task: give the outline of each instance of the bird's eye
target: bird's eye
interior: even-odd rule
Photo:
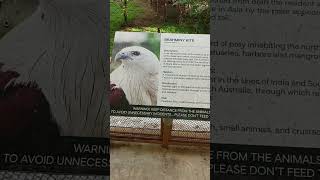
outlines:
[[[132,55],[139,56],[140,54],[140,52],[136,51],[132,51]]]

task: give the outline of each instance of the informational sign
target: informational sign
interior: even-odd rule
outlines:
[[[1,7],[1,14],[5,17],[2,22],[11,30],[1,34],[0,41],[0,170],[38,172],[53,174],[76,175],[96,175],[109,176],[109,142],[108,135],[109,125],[108,114],[109,110],[108,95],[108,63],[106,31],[105,24],[107,2],[103,1],[80,1],[71,0],[61,1],[53,0],[49,2],[40,1],[34,11],[26,13],[25,8],[33,5],[32,1],[25,2],[15,1],[5,1],[6,6]],[[14,15],[22,16],[23,14],[28,16],[18,20]],[[17,176],[13,178],[28,179],[27,176],[21,177]],[[35,179],[42,178],[39,174]],[[90,6],[90,12],[86,10]]]
[[[316,1],[270,0],[226,1],[213,0],[212,5],[212,25],[211,54],[214,61],[212,71],[211,87],[212,95],[212,109],[214,116],[212,120],[212,177],[218,179],[269,179],[295,179],[305,178],[320,179],[320,173],[320,123],[319,119],[320,95],[320,25],[319,20],[320,16],[320,4]]]
[[[208,120],[210,112],[209,110],[210,104],[210,35],[202,34],[181,34],[157,33],[135,32],[116,32],[114,39],[114,44],[113,53],[110,64],[111,71],[110,78],[111,94],[110,99],[112,115],[125,116],[164,117],[183,119],[193,119]]]

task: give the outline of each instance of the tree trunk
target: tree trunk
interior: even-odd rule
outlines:
[[[126,25],[128,22],[127,15],[128,17],[127,13],[128,9],[127,4],[127,0],[124,0],[124,21]]]

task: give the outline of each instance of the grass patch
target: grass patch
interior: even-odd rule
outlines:
[[[123,10],[121,2],[117,2],[113,0],[111,0],[110,3],[110,30],[109,34],[110,40],[110,52],[112,52],[113,43],[114,39],[115,32],[121,29],[125,22],[124,21]],[[141,14],[143,13],[143,9],[137,4],[134,1],[130,0],[128,2],[128,22],[132,21],[133,20]]]
[[[125,28],[126,31],[133,32],[158,32],[158,26],[160,26],[161,33],[180,33],[195,34],[199,33],[196,29],[195,24],[191,24],[190,22],[186,22],[183,24],[172,23],[172,22],[163,23],[160,25],[155,23],[144,27],[125,27],[125,25],[123,13],[123,3],[118,0],[110,0],[110,31],[109,35],[110,39],[110,55],[111,53],[113,48],[114,38],[115,32]],[[144,16],[144,8],[146,8],[147,7],[143,7],[139,4],[140,3],[133,0],[128,0],[128,23],[139,17]]]

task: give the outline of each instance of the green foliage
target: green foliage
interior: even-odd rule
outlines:
[[[210,23],[210,10],[209,1],[207,0],[174,0],[174,4],[177,5],[181,5],[186,7],[187,9],[187,14],[185,14],[183,18],[186,23],[192,24],[195,29],[195,33],[205,33],[205,34],[209,33]]]
[[[172,23],[165,23],[160,26],[161,33],[194,33],[194,30],[192,26],[188,25],[179,25]],[[160,53],[160,38],[159,38],[157,33],[150,33],[148,38],[148,42],[149,46],[151,49],[158,57],[159,59]],[[154,25],[150,25],[152,26],[144,27],[138,27],[130,28],[130,31],[133,32],[158,32],[158,26]]]
[[[172,23],[165,23],[160,26],[161,33],[194,33],[194,30],[192,26],[187,24],[180,24],[180,25]],[[135,32],[157,32],[158,30],[158,26],[154,25],[151,25],[147,27],[139,27],[131,28],[130,31]]]
[[[172,23],[165,23],[160,26],[161,33],[194,33],[194,30],[192,26],[188,25],[179,25]],[[160,38],[158,33],[150,33],[148,39],[147,43],[150,50],[156,54],[159,59],[160,57]],[[130,28],[129,32],[158,32],[158,27],[160,27],[155,25],[151,25],[147,27],[138,27]]]
[[[155,33],[151,33],[149,34],[148,35],[148,40],[147,42],[149,46],[151,51],[155,53],[157,56],[159,60],[160,58],[160,38],[159,34]]]
[[[145,27],[134,27],[127,29],[127,31],[136,32],[157,32],[159,25],[162,33],[187,33],[191,34],[202,33],[207,34],[209,33],[210,17],[209,0],[173,0],[176,5],[182,5],[187,7],[187,13],[183,15],[183,20],[180,24],[174,23],[164,23],[160,25],[156,24],[152,24]],[[113,43],[114,39],[115,31],[121,30],[125,26],[124,15],[124,5],[123,1],[119,0],[110,0],[110,18],[110,35],[109,33],[110,41],[110,54],[112,51]],[[130,22],[136,18],[144,15],[144,8],[139,5],[137,1],[131,0],[127,0],[128,2],[127,6],[128,22]],[[159,54],[157,49],[156,42],[152,39],[156,38],[150,38],[149,42],[151,46],[155,48],[154,50],[158,56]]]
[[[123,14],[124,10],[123,7],[123,3],[120,1],[110,0],[110,29],[109,33],[110,41],[110,54],[112,51],[113,44],[115,32],[121,29],[121,28],[124,24],[125,23]],[[128,7],[128,18],[128,22],[129,22],[136,18],[139,14],[143,13],[143,9],[137,4],[134,1],[130,0],[129,0],[127,5]]]

